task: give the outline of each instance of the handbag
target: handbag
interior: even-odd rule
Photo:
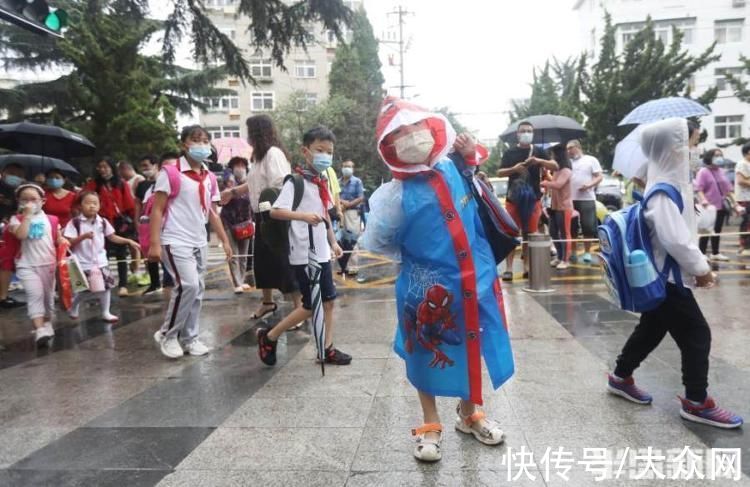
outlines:
[[[101,292],[105,291],[106,289],[103,275],[101,271],[98,267],[93,267],[88,273],[88,277],[89,289],[92,293]]]
[[[735,211],[736,204],[732,195],[730,194],[725,194],[721,187],[721,185],[713,171],[709,170],[709,171],[714,179],[716,185],[719,192],[722,197],[722,210],[731,215]]]
[[[255,233],[255,226],[253,221],[249,220],[231,226],[234,239],[240,241],[249,239],[253,237]]]

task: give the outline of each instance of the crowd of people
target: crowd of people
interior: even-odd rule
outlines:
[[[252,157],[231,157],[221,179],[208,167],[214,153],[209,132],[198,124],[184,128],[179,136],[180,152],[139,158],[136,165],[104,158],[96,162],[94,177],[78,189],[57,170],[26,183],[24,167],[10,163],[3,169],[0,191],[4,221],[0,297],[3,308],[20,305],[7,294],[13,272],[22,282],[37,344],[45,347],[54,335],[56,271],[61,247],[74,256],[87,280],[87,289],[76,291],[67,313],[77,321],[81,302],[88,292],[98,297],[103,321],[114,322],[109,295],[116,286],[120,298],[129,296],[128,284],[143,284],[146,295],[172,288],[161,326],[153,335],[160,352],[169,359],[206,355],[210,350],[200,339],[200,320],[208,258],[209,226],[226,254],[233,291],[239,295],[256,287],[262,298],[250,318],[257,321],[279,310],[274,290],[293,303],[293,311],[270,327],[256,329],[259,360],[271,367],[277,363],[277,342],[284,332],[302,327],[318,304],[323,311],[325,331],[319,361],[335,365],[350,365],[352,356],[335,347],[335,263],[344,277],[357,275],[357,248],[396,257],[400,263],[395,289],[398,321],[394,349],[405,360],[408,379],[418,392],[425,424],[413,430],[417,440],[413,456],[422,461],[440,461],[443,429],[436,407],[436,396],[458,397],[455,428],[489,446],[505,441],[500,425],[483,414],[482,358],[496,390],[515,373],[500,278],[512,281],[513,251],[506,258],[506,272],[498,276],[497,259],[479,215],[482,192],[472,185],[483,157],[469,134],[457,135],[445,117],[397,99],[386,98],[377,123],[377,150],[394,177],[371,196],[372,213],[364,225],[365,192],[352,160],[343,160],[340,179],[332,167],[336,136],[324,126],[312,127],[304,134],[299,149],[303,163],[294,168],[270,116],[257,114],[246,121]],[[656,309],[644,313],[621,353],[606,386],[609,391],[638,404],[651,404],[652,397],[634,384],[633,372],[669,332],[682,352],[684,393],[680,414],[686,419],[724,428],[739,427],[743,419],[717,406],[707,393],[710,329],[690,289],[712,286],[716,280],[704,254],[712,243],[711,260],[725,260],[719,251],[719,236],[692,238],[696,217],[693,204],[680,205],[662,194],[649,195],[643,204],[656,262],[676,261],[678,270],[669,274],[665,297]],[[580,140],[568,140],[545,149],[533,145],[534,125],[519,123],[516,144],[504,153],[497,176],[510,179],[506,208],[523,240],[546,222],[555,241],[554,267],[563,270],[578,258],[576,237],[580,231],[585,239],[581,262],[593,262],[591,240],[597,236],[596,193],[604,173],[598,159],[585,154]],[[750,143],[744,146],[733,189],[722,171],[723,154],[718,149],[705,151],[702,168],[689,167],[697,142],[697,126],[683,119],[671,119],[645,127],[641,140],[650,161],[636,179],[648,195],[657,184],[668,184],[680,193],[682,201],[717,209],[713,230],[718,235],[731,211],[743,215],[742,229],[747,232],[750,201]],[[312,257],[319,271],[318,294],[313,294],[308,269]],[[109,257],[116,261],[117,274],[111,273]],[[750,251],[744,236],[741,252]]]
[[[567,270],[572,262],[591,264],[594,260],[591,252],[601,220],[597,213],[597,196],[595,190],[605,177],[599,159],[584,153],[582,142],[575,139],[552,145],[545,150],[532,144],[533,125],[523,121],[519,126],[517,136],[518,143],[503,153],[501,167],[495,175],[509,178],[506,208],[526,240],[527,234],[539,232],[546,222],[554,244],[551,266],[559,270]],[[695,203],[711,217],[699,230],[705,235],[699,238],[699,247],[708,260],[714,262],[727,262],[730,258],[720,252],[720,235],[732,215],[740,217],[740,233],[746,233],[750,227],[750,216],[746,210],[750,205],[750,142],[741,148],[743,159],[736,164],[734,185],[730,181],[724,168],[726,161],[720,148],[708,149],[701,156],[698,147],[700,132],[698,125],[691,122],[690,152],[691,158],[690,172],[695,190]],[[642,192],[646,185],[646,174],[638,174],[630,180],[622,183],[629,189],[623,201],[633,203],[632,191]],[[738,256],[750,256],[750,237],[740,234]],[[505,281],[513,281],[513,255],[509,255],[503,277]],[[524,278],[528,277],[528,262],[524,259]],[[579,259],[578,248],[582,243],[584,252]],[[711,254],[707,253],[710,242]]]

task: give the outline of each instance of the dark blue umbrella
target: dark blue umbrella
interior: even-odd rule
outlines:
[[[4,124],[0,125],[0,147],[20,153],[41,155],[63,159],[67,159],[92,155],[95,150],[94,144],[81,135],[53,125],[46,125],[27,122],[18,122],[20,123]]]
[[[517,143],[517,137],[516,133],[520,123],[525,121],[531,123],[534,128],[534,133],[533,144],[546,144],[556,142],[566,142],[570,140],[582,138],[586,135],[586,131],[578,122],[571,118],[557,115],[547,114],[545,115],[536,115],[521,119],[513,123],[501,134],[500,138],[505,142],[510,144]]]
[[[79,172],[73,166],[62,160],[55,158],[36,155],[24,154],[11,154],[0,156],[0,170],[9,164],[17,164],[23,167],[26,171],[26,179],[30,180],[36,175],[41,173],[43,174],[51,170],[57,170],[69,177],[79,177]]]

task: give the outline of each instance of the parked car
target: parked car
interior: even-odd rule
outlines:
[[[611,211],[618,210],[623,207],[623,198],[626,192],[624,182],[620,179],[611,175],[604,175],[602,182],[598,185],[596,190],[597,200],[603,204]]]
[[[494,193],[500,202],[504,204],[507,196],[509,184],[509,178],[505,177],[490,177],[489,180],[492,187]]]

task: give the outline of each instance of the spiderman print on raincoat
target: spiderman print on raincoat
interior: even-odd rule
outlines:
[[[416,389],[432,395],[458,397],[482,405],[482,387],[481,358],[485,361],[494,388],[498,388],[513,375],[514,367],[501,290],[492,253],[484,235],[475,202],[465,180],[447,156],[455,140],[455,132],[446,118],[390,96],[384,101],[376,127],[379,152],[395,179],[381,186],[370,198],[371,210],[362,243],[369,250],[398,259],[402,263],[396,283],[398,323],[394,349],[405,361],[408,379]],[[382,142],[390,132],[421,121],[428,126],[435,143],[427,163],[411,164],[400,161],[392,145]]]

